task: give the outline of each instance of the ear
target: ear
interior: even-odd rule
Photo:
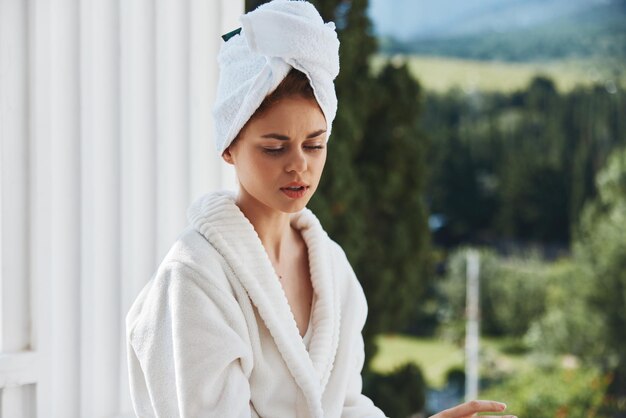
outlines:
[[[222,157],[225,162],[229,164],[234,165],[234,161],[233,156],[231,151],[231,147],[230,146],[222,153]]]

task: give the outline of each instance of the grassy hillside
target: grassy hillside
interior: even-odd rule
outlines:
[[[559,90],[563,92],[571,90],[575,86],[579,84],[587,85],[600,82],[607,83],[607,87],[611,89],[611,83],[626,88],[626,67],[622,59],[575,59],[528,63],[518,63],[495,61],[484,61],[444,57],[418,56],[420,55],[390,57],[383,55],[378,55],[371,62],[372,69],[376,72],[388,61],[400,62],[407,61],[410,69],[426,90],[442,92],[454,87],[460,88],[468,92],[477,90],[482,91],[498,91],[509,92],[526,87],[531,79],[538,74],[546,75],[554,80]]]

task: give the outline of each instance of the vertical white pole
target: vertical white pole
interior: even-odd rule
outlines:
[[[29,179],[28,172],[28,109],[27,78],[28,72],[25,4],[19,1],[2,1],[0,7],[0,96],[0,280],[0,352],[13,352],[23,350],[28,347],[30,340],[29,329],[30,325],[28,291],[28,270],[27,266],[28,252],[27,230],[29,209],[28,194]]]
[[[28,224],[29,220],[29,189],[28,150],[29,146],[28,123],[28,41],[26,4],[18,0],[0,1],[0,352],[19,352],[29,349],[31,318],[29,256]],[[31,385],[2,388],[0,396],[0,416],[24,418],[34,416],[34,392]]]
[[[466,310],[467,320],[466,324],[465,361],[466,384],[465,397],[466,401],[472,400],[478,398],[479,360],[479,318],[480,314],[479,299],[479,253],[475,250],[469,250],[467,254],[467,285],[466,289],[467,293]]]
[[[157,227],[156,175],[157,171],[156,161],[155,46],[155,8],[153,0],[119,0],[120,14],[121,58],[120,83],[121,89],[120,104],[121,192],[121,271],[120,280],[122,288],[121,315],[122,328],[119,336],[122,355],[120,363],[120,380],[121,412],[132,412],[129,387],[126,351],[125,316],[135,298],[157,267],[156,233]]]
[[[49,2],[28,2],[29,10],[29,76],[30,118],[29,123],[30,133],[30,180],[31,221],[29,233],[31,245],[30,269],[32,280],[31,294],[33,313],[32,344],[31,348],[39,357],[36,402],[36,411],[52,411],[55,400],[55,396],[52,372],[52,341],[55,334],[53,329],[52,312],[53,301],[51,297],[53,289],[51,267],[52,263],[51,216],[50,209],[52,181],[51,142],[51,71],[51,15]]]
[[[80,415],[79,405],[80,383],[79,361],[80,357],[80,246],[81,242],[80,149],[79,34],[79,4],[77,0],[51,0],[50,10],[50,103],[50,124],[51,200],[45,203],[48,208],[51,233],[50,266],[51,293],[45,296],[52,300],[51,363],[49,365],[54,384],[50,387],[52,404],[43,413],[52,418],[76,417]]]
[[[156,106],[157,118],[156,123],[157,153],[157,219],[159,227],[157,231],[157,250],[160,258],[164,256],[176,237],[186,224],[186,212],[189,202],[189,95],[188,87],[189,67],[189,10],[188,0],[156,0],[156,42],[158,46],[156,53]]]
[[[189,106],[190,128],[190,145],[189,149],[190,157],[190,199],[194,200],[209,190],[211,185],[211,167],[219,164],[214,149],[213,135],[212,107],[214,100],[212,92],[215,84],[216,74],[217,41],[214,33],[216,27],[219,27],[219,13],[215,13],[215,8],[219,6],[219,2],[209,2],[201,0],[190,0],[190,37],[189,41],[190,49],[190,69],[189,86],[190,102]]]
[[[115,415],[119,412],[118,367],[121,351],[118,342],[121,327],[120,314],[120,268],[119,159],[119,49],[118,4],[112,1],[81,0],[81,80],[81,188],[82,251],[81,274],[81,416],[98,417]]]

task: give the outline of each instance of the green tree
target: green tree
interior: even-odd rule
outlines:
[[[428,234],[426,210],[422,201],[424,173],[424,139],[417,126],[421,90],[405,65],[395,66],[387,65],[377,77],[369,69],[369,59],[376,50],[376,41],[371,35],[371,23],[367,15],[368,0],[339,1],[335,0],[320,0],[314,2],[325,19],[336,21],[340,40],[340,64],[342,69],[335,83],[340,103],[329,146],[329,155],[322,183],[311,205],[332,237],[340,243],[346,252],[362,284],[369,302],[369,316],[364,332],[367,359],[371,358],[375,351],[374,337],[379,333],[403,330],[415,315],[428,278]]]
[[[548,264],[549,273],[545,285],[545,312],[542,317],[532,323],[530,328],[525,337],[526,342],[536,353],[547,354],[547,358],[567,354],[572,354],[583,360],[587,366],[596,364],[597,360],[602,360],[606,351],[603,338],[606,331],[603,318],[589,306],[589,296],[593,289],[594,283],[592,278],[577,259],[564,259],[557,262]]]
[[[421,124],[430,139],[428,198],[432,212],[443,215],[447,221],[446,228],[435,236],[435,242],[449,247],[468,242],[488,245],[504,238],[512,241],[555,243],[565,248],[571,243],[571,228],[577,224],[584,203],[596,195],[594,178],[612,149],[626,142],[626,93],[623,89],[609,90],[601,84],[590,87],[579,87],[568,93],[559,93],[550,79],[539,76],[534,79],[527,88],[513,93],[466,93],[456,89],[442,94],[430,92],[426,94]]]
[[[501,258],[493,250],[483,249],[480,253],[480,288],[481,332],[485,335],[497,336],[502,335],[522,337],[533,323],[542,317],[545,309],[546,293],[545,289],[548,281],[549,271],[546,264],[540,261],[538,257],[533,255],[522,257]],[[445,279],[440,282],[442,316],[450,331],[454,331],[453,337],[459,338],[463,337],[466,303],[467,248],[459,248],[450,255]]]
[[[604,323],[606,331],[603,335],[605,351],[603,359],[604,367],[613,370],[615,374],[610,388],[611,394],[621,397],[626,403],[626,332],[626,262],[626,147],[613,152],[605,167],[597,176],[598,195],[596,200],[587,205],[584,210],[577,236],[575,251],[576,257],[583,263],[594,282],[590,298],[591,304]]]

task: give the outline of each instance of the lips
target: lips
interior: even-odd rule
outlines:
[[[293,199],[301,198],[305,195],[308,190],[310,186],[300,182],[292,182],[285,186],[280,188],[280,189],[284,194]]]

